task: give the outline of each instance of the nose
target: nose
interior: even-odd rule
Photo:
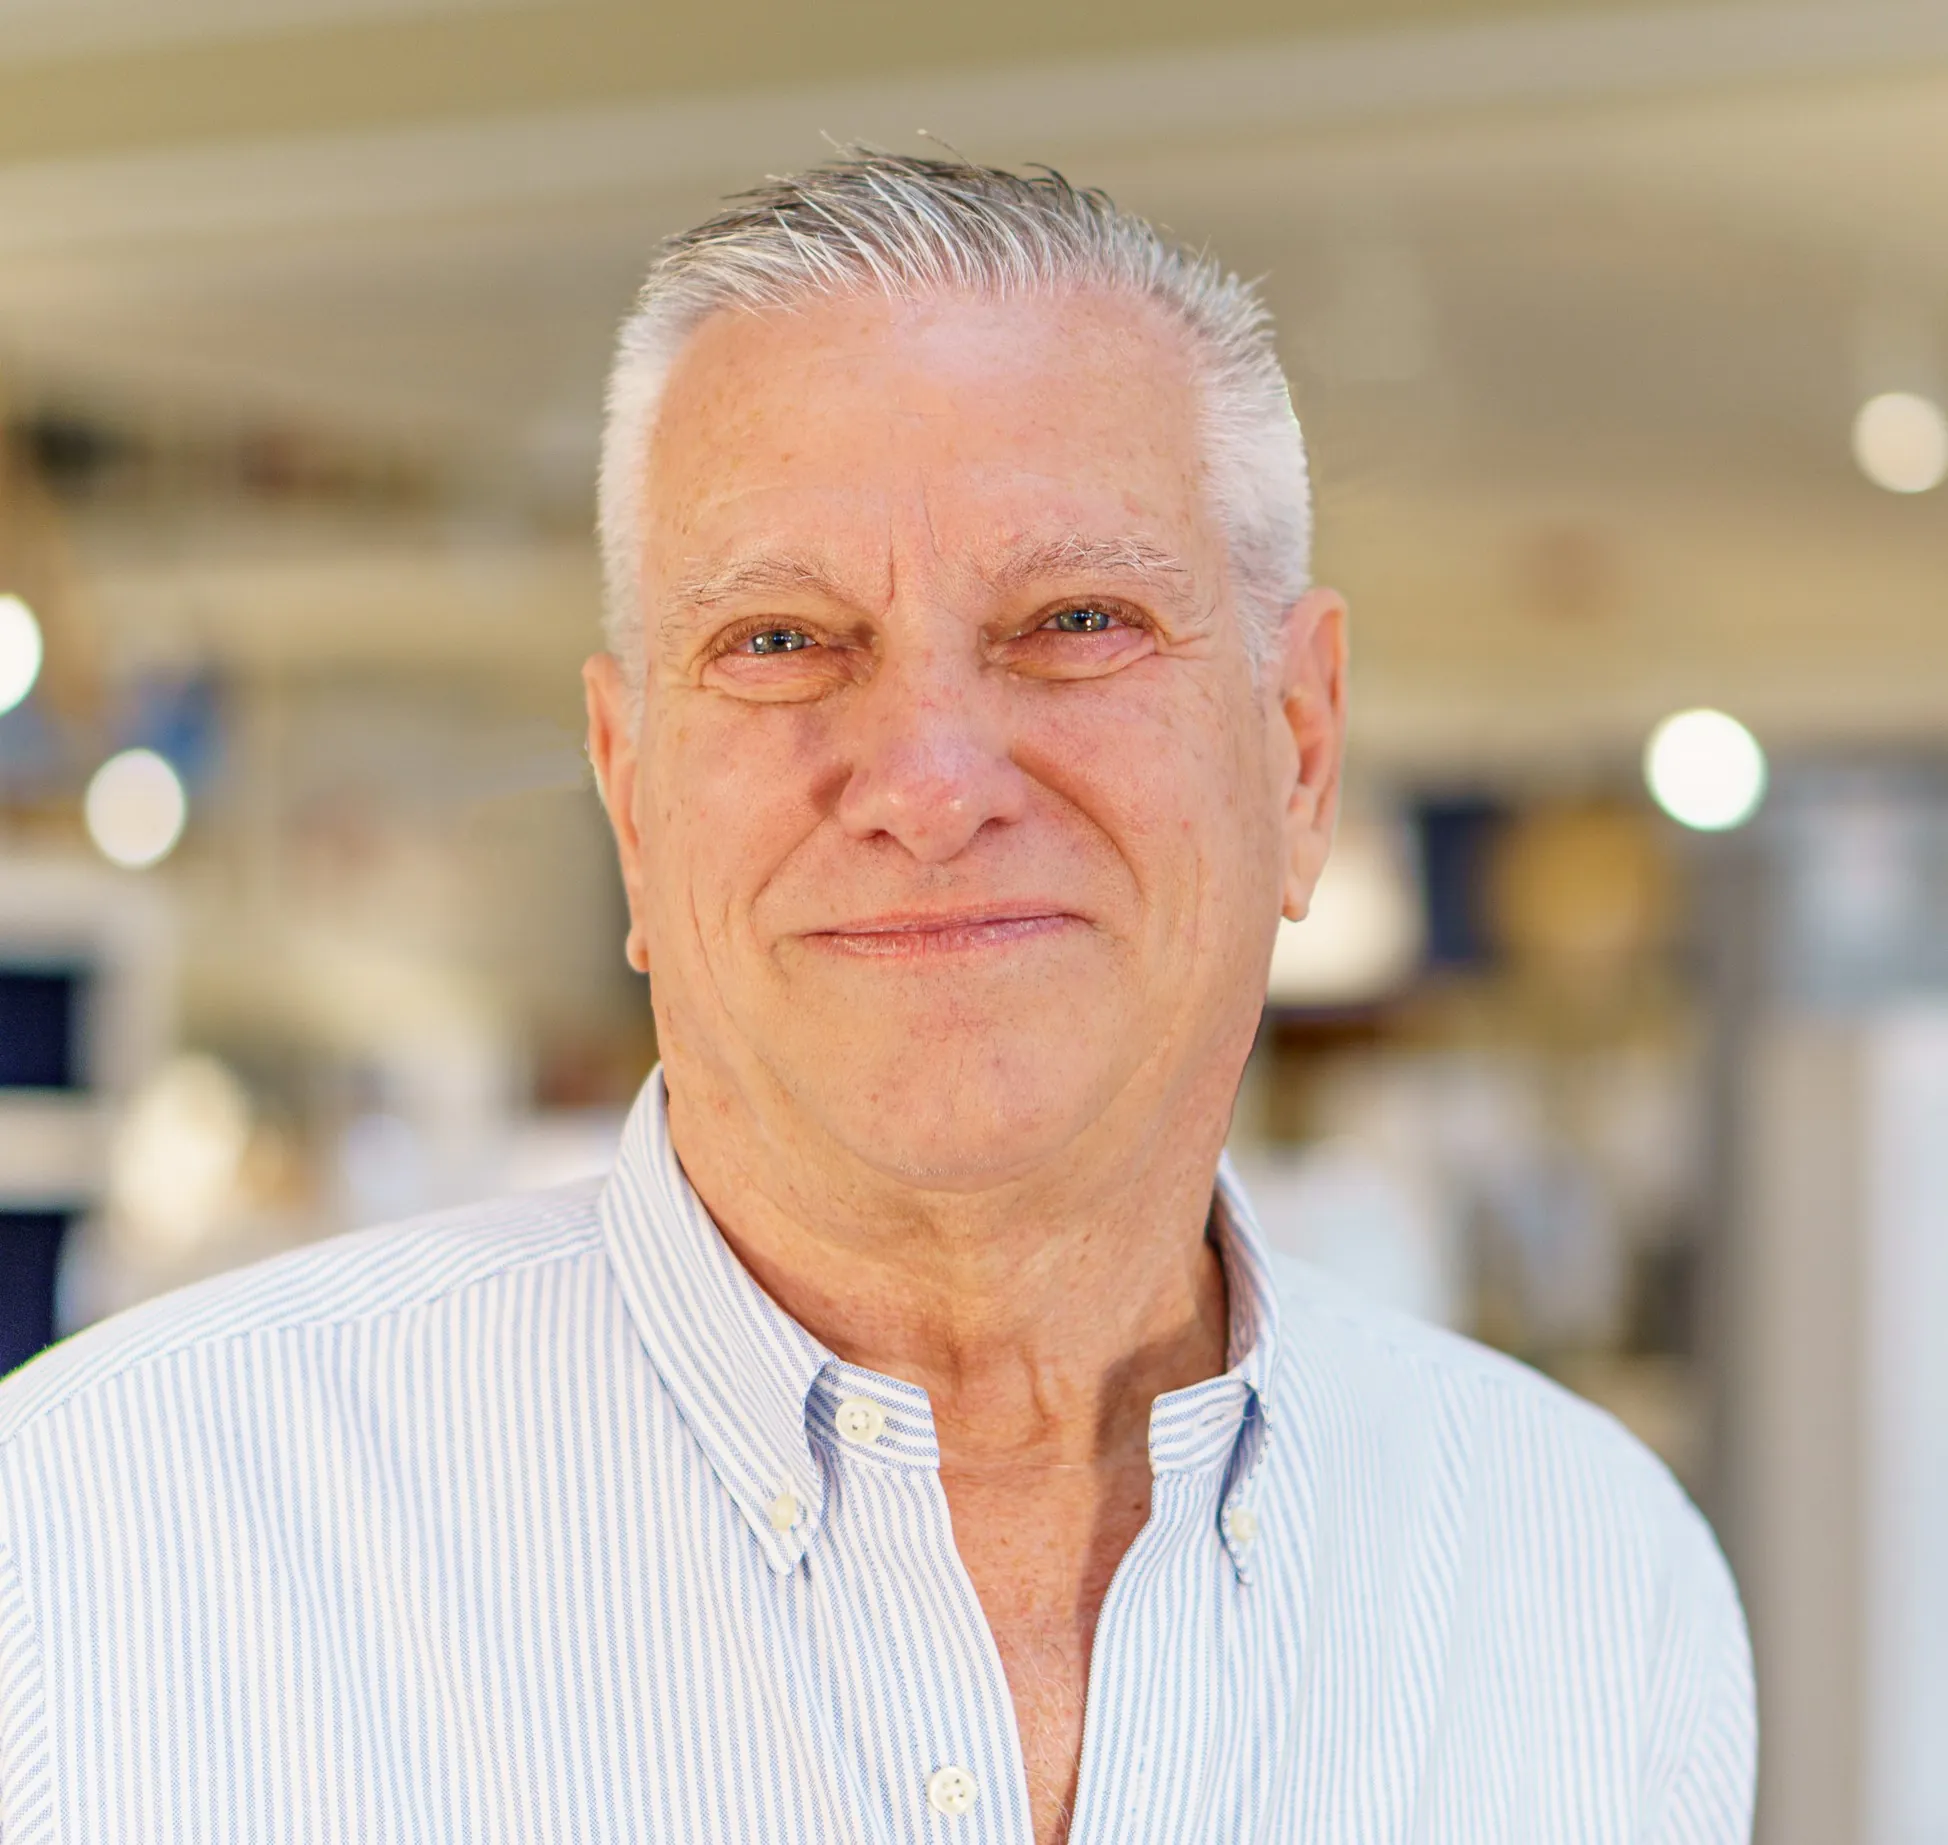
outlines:
[[[890,838],[923,864],[945,863],[961,853],[988,825],[1011,825],[1026,812],[1027,779],[1010,757],[1005,723],[994,694],[981,685],[977,673],[959,674],[938,658],[894,669],[890,662],[874,679],[855,709],[848,773],[835,812],[840,825],[855,839]]]

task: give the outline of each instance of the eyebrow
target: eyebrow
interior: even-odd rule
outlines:
[[[1193,573],[1176,556],[1135,535],[1099,540],[1072,534],[1024,545],[994,567],[980,572],[991,588],[1003,592],[1025,588],[1052,576],[1109,576],[1144,582],[1189,583]],[[675,584],[671,598],[672,611],[704,611],[745,598],[783,592],[809,593],[840,602],[850,600],[843,586],[825,569],[809,559],[788,555],[764,555],[736,561]]]
[[[736,561],[720,569],[677,583],[671,595],[677,607],[707,609],[747,596],[784,591],[809,592],[842,599],[842,590],[829,573],[808,560],[787,556],[763,556]]]
[[[1193,573],[1179,558],[1135,535],[1100,540],[1073,535],[1034,543],[1017,550],[996,568],[982,573],[993,587],[1000,590],[1020,589],[1048,577],[1075,575],[1106,576],[1181,584],[1190,582]]]

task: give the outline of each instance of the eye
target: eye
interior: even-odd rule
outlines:
[[[737,650],[756,655],[767,655],[800,651],[816,645],[811,636],[801,630],[781,627],[760,630],[746,637]]]
[[[1118,617],[1108,610],[1092,606],[1081,606],[1058,611],[1042,625],[1057,632],[1079,634],[1100,633],[1120,624]]]

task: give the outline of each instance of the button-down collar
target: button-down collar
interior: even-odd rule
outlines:
[[[842,1362],[771,1300],[736,1259],[685,1176],[669,1138],[666,1087],[658,1069],[632,1109],[600,1207],[604,1237],[637,1330],[686,1423],[775,1571],[790,1572],[815,1540],[825,1509],[825,1475],[817,1450],[844,1449],[867,1464],[937,1470],[940,1458],[930,1406],[923,1388]],[[1227,1162],[1220,1166],[1211,1222],[1226,1274],[1229,1305],[1228,1368],[1224,1374],[1155,1399],[1148,1442],[1154,1474],[1223,1470],[1213,1510],[1239,1576],[1248,1578],[1249,1490],[1270,1433],[1269,1397],[1278,1337],[1277,1298],[1259,1231]]]

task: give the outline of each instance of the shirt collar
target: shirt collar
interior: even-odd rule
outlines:
[[[804,1407],[812,1385],[833,1355],[766,1296],[730,1250],[685,1176],[669,1139],[666,1086],[660,1068],[652,1073],[627,1121],[614,1170],[600,1197],[599,1213],[609,1254],[640,1337],[686,1423],[757,1538],[767,1561],[782,1572],[796,1566],[822,1513],[822,1474],[812,1454]]]
[[[888,1464],[938,1465],[921,1390],[844,1364],[765,1294],[733,1254],[687,1179],[669,1138],[666,1085],[660,1068],[651,1074],[627,1120],[614,1169],[599,1198],[605,1245],[639,1336],[686,1424],[750,1528],[769,1564],[781,1573],[796,1568],[825,1516],[825,1474],[812,1445],[846,1391],[862,1391],[881,1403],[896,1426],[911,1422],[913,1439],[885,1444]],[[1227,1459],[1219,1516],[1234,1560],[1243,1575],[1245,1545],[1232,1541],[1232,1514],[1245,1499],[1270,1433],[1269,1402],[1278,1338],[1278,1303],[1263,1240],[1229,1160],[1220,1163],[1211,1226],[1226,1272],[1230,1307],[1229,1368],[1223,1376],[1156,1399],[1151,1418],[1150,1453],[1158,1473],[1184,1471]]]
[[[1261,1397],[1269,1393],[1276,1366],[1280,1329],[1278,1294],[1265,1239],[1228,1152],[1219,1159],[1211,1222],[1225,1269],[1230,1316],[1227,1364]]]
[[[1240,1581],[1250,1581],[1252,1548],[1257,1528],[1251,1505],[1253,1489],[1277,1425],[1274,1391],[1280,1334],[1279,1298],[1264,1238],[1228,1154],[1219,1160],[1210,1226],[1225,1269],[1230,1320],[1226,1375],[1158,1399],[1152,1413],[1151,1444],[1153,1467],[1158,1469],[1160,1423],[1173,1405],[1208,1397],[1214,1411],[1224,1404],[1230,1440],[1217,1508],[1219,1533]],[[1225,1392],[1236,1393],[1226,1405]]]

